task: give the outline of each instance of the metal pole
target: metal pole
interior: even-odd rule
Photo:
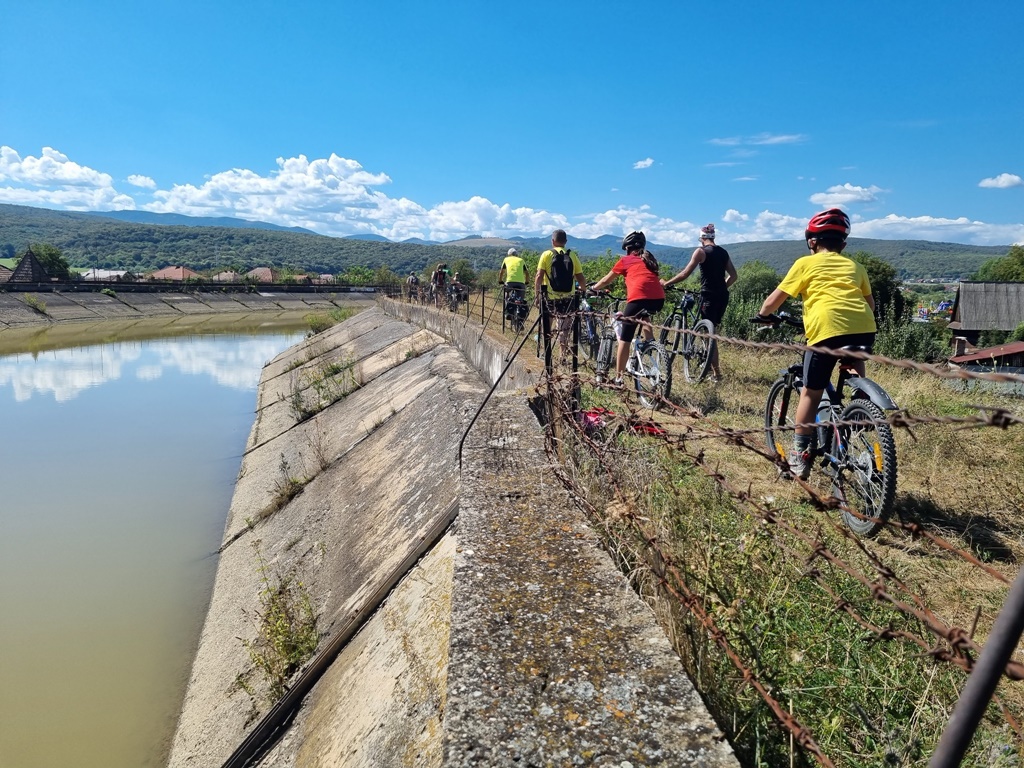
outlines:
[[[944,731],[929,763],[929,768],[954,768],[960,765],[1002,675],[1024,631],[1024,568],[1018,574],[994,623],[988,639],[965,685],[948,724]]]

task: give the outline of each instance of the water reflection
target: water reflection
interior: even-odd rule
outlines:
[[[132,375],[140,381],[153,381],[172,371],[190,375],[207,376],[218,384],[244,391],[255,390],[263,364],[280,351],[280,343],[275,339],[230,336],[231,342],[225,344],[225,337],[200,337],[184,340],[118,343],[50,351],[35,355],[24,354],[0,357],[0,389],[10,385],[17,403],[27,400],[34,395],[51,395],[58,403],[74,399],[84,390]]]
[[[255,391],[263,363],[302,338],[295,327],[213,336],[195,334],[163,340],[127,340],[62,349],[40,349],[0,356],[0,464],[6,481],[0,499],[0,753],[0,767],[136,768],[163,764],[211,588],[216,560],[207,556],[218,546],[245,441],[253,421]],[[107,327],[104,338],[119,338]]]

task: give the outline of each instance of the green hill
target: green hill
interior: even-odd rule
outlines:
[[[455,244],[397,243],[365,236],[342,238],[296,232],[253,228],[252,223],[238,224],[233,219],[193,220],[226,222],[231,226],[160,224],[120,220],[93,213],[75,213],[22,206],[0,205],[0,258],[18,255],[31,243],[47,242],[59,247],[74,268],[124,268],[145,271],[181,264],[198,271],[231,267],[244,271],[257,266],[284,267],[335,274],[357,266],[373,268],[384,265],[401,274],[443,261],[468,260],[479,269],[498,267],[506,249],[481,238],[479,247],[469,237]],[[883,240],[851,238],[848,252],[866,251],[894,265],[903,279],[942,278],[955,279],[972,275],[985,260],[1005,256],[1010,246],[978,246],[910,240]],[[769,241],[725,244],[737,265],[758,258],[782,273],[807,249],[802,241]],[[569,245],[585,259],[619,252],[620,237],[608,235],[592,239],[570,238]],[[693,249],[651,244],[651,250],[665,263],[678,267],[687,262]],[[509,238],[526,249],[539,251],[549,246],[549,238]],[[161,221],[178,221],[189,218],[178,216]]]

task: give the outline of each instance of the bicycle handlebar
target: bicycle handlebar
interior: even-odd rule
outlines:
[[[786,324],[799,329],[803,330],[804,327],[802,319],[786,312],[779,312],[766,316],[758,315],[748,319],[751,324],[766,326],[777,327],[782,324]]]

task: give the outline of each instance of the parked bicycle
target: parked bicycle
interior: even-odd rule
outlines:
[[[713,357],[716,343],[710,336],[714,334],[714,326],[709,320],[700,318],[699,295],[692,291],[684,289],[664,323],[659,335],[659,342],[664,348],[668,358],[665,374],[665,396],[670,395],[675,357],[681,357],[684,377],[688,383],[698,383],[706,377]]]
[[[589,290],[586,295],[581,297],[579,305],[580,309],[579,352],[583,359],[598,360],[603,331],[607,328],[607,335],[612,341],[616,340],[610,318],[607,313],[603,312],[601,296]],[[608,371],[606,370],[598,372],[601,377]]]
[[[639,401],[645,408],[658,409],[665,394],[665,372],[668,364],[665,349],[659,341],[644,342],[642,334],[638,331],[633,338],[625,372],[632,377]],[[606,313],[609,320],[600,330],[600,339],[595,360],[595,366],[599,383],[607,378],[609,370],[614,370],[619,333],[623,321],[619,308],[626,298],[600,293],[591,295],[605,297],[611,300]],[[649,313],[643,312],[634,318],[639,321],[650,321]]]
[[[872,537],[880,531],[891,514],[896,492],[898,466],[895,442],[891,426],[886,421],[884,412],[898,410],[898,406],[879,384],[857,374],[847,361],[840,359],[837,384],[828,383],[816,415],[817,444],[810,460],[819,464],[831,483],[831,493],[843,504],[842,519],[853,532],[861,536]],[[791,438],[793,420],[803,381],[803,364],[802,360],[782,371],[769,390],[765,408],[765,437],[769,449],[786,459],[786,441]],[[776,328],[783,323],[803,331],[803,321],[783,311],[768,317],[768,324]],[[842,347],[850,351],[865,351],[864,347]],[[844,405],[844,391],[849,388],[849,402]],[[763,320],[752,318],[751,323],[766,324]]]

